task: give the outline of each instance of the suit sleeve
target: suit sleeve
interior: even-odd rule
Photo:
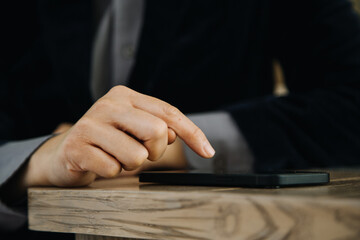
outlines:
[[[275,97],[271,96],[229,107],[229,110],[243,133],[255,157],[255,169],[264,170],[321,167],[354,166],[360,166],[360,27],[359,18],[348,1],[342,0],[321,1],[302,1],[297,4],[293,4],[288,1],[279,1],[273,7],[270,19],[272,38],[273,57],[278,59],[283,66],[286,82],[290,92],[286,97]]]

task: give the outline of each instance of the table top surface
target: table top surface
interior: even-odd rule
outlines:
[[[292,187],[269,189],[229,187],[185,186],[173,186],[149,183],[139,183],[138,177],[129,177],[96,181],[87,187],[73,188],[38,187],[29,189],[29,228],[34,230],[47,231],[70,232],[100,235],[155,239],[232,239],[238,239],[238,237],[254,238],[265,231],[269,231],[280,239],[292,236],[313,237],[321,239],[327,239],[360,235],[360,169],[329,170],[331,180],[329,184],[317,186]],[[306,234],[294,230],[306,227],[310,229]],[[317,230],[326,228],[332,228],[325,233]]]
[[[138,177],[126,177],[111,179],[99,179],[87,187],[73,188],[41,187],[30,188],[29,192],[45,191],[50,192],[65,192],[78,191],[90,193],[94,191],[121,191],[150,192],[186,192],[187,194],[204,193],[243,194],[277,196],[313,197],[336,198],[360,199],[360,169],[342,169],[338,170],[329,170],[331,182],[328,184],[317,186],[284,187],[282,188],[255,188],[233,187],[229,187],[193,186],[187,186],[167,185],[152,183],[141,183],[138,181]]]

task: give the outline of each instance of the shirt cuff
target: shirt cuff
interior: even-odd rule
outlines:
[[[0,186],[4,184],[20,167],[36,149],[52,135],[30,139],[18,141],[12,141],[4,144],[0,146]]]
[[[188,146],[184,144],[185,154],[190,168],[198,169],[222,171],[251,171],[252,169],[254,158],[242,133],[229,113],[225,112],[206,112],[208,113],[191,114],[187,115],[205,134],[217,153],[215,155],[212,159],[205,159],[199,156],[191,150]]]
[[[4,185],[29,158],[34,151],[53,135],[49,135],[36,138],[26,140],[18,141],[12,141],[4,144],[0,146],[0,188]],[[11,231],[20,228],[25,223],[27,219],[26,214],[26,202],[24,198],[21,202],[11,203],[11,206],[8,206],[0,200],[0,231]]]

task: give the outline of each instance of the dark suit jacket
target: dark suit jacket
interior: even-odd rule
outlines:
[[[218,110],[229,111],[244,134],[256,158],[255,167],[261,169],[296,168],[360,165],[360,22],[349,2],[344,0],[273,1],[267,0],[208,0],[204,1],[184,0],[154,0],[147,2],[144,22],[135,66],[132,71],[129,85],[136,90],[162,99],[176,106],[185,113]],[[48,134],[61,122],[76,122],[92,104],[89,88],[91,45],[95,27],[92,20],[92,5],[88,0],[8,1],[2,5],[1,37],[0,138],[2,142],[33,137]],[[278,59],[283,66],[286,80],[290,92],[288,96],[279,98],[272,96],[272,59]]]

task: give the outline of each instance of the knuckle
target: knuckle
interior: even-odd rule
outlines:
[[[89,142],[90,140],[89,135],[88,137],[89,130],[93,127],[95,123],[94,122],[91,118],[87,117],[82,117],[74,126],[64,140],[64,145],[65,151],[70,152],[75,152],[75,149],[76,150],[80,151],[83,146],[83,144]]]
[[[159,138],[166,136],[167,136],[168,127],[166,123],[164,121],[160,120],[155,122],[152,125],[151,132],[151,136],[156,139]]]
[[[61,149],[64,154],[65,160],[65,166],[67,170],[72,170],[79,171],[83,170],[82,164],[83,165],[84,158],[81,156],[83,151],[82,152],[83,147],[79,142],[78,138],[74,135],[70,135],[64,140],[63,144],[62,149]]]
[[[123,85],[119,85],[112,87],[109,92],[109,93],[118,94],[124,94],[130,91],[131,90],[127,87]]]
[[[141,166],[148,157],[148,152],[145,148],[141,148],[141,151],[140,149],[133,155],[131,160],[129,164],[128,163],[128,167],[135,169]]]
[[[63,144],[63,148],[65,152],[72,152],[75,148],[76,150],[75,143],[76,143],[75,138],[73,135],[69,135],[64,141]]]
[[[151,161],[155,161],[159,159],[163,154],[163,152],[159,152],[161,153],[154,153],[152,154],[147,158]]]
[[[170,117],[178,117],[180,114],[180,110],[177,108],[169,104],[166,104],[166,105],[163,110],[165,114],[169,116]]]
[[[64,138],[62,144],[63,148],[63,152],[73,152],[81,147],[80,143],[81,141],[80,135],[78,130],[75,126]]]
[[[113,103],[110,99],[106,98],[103,98],[99,100],[93,105],[93,109],[96,111],[100,111],[98,110],[103,111],[108,109],[110,110],[112,109],[114,104]]]
[[[71,135],[64,140],[63,145],[63,152],[66,153],[67,159],[68,160],[70,160],[77,159],[78,155],[78,146],[77,142],[76,137],[75,137]]]
[[[79,133],[77,134],[81,135],[89,130],[89,128],[92,128],[94,123],[94,122],[91,118],[84,116],[76,123],[74,129],[75,129],[75,133]]]
[[[115,164],[109,167],[108,168],[104,173],[104,177],[106,178],[110,178],[114,177],[121,171],[121,167],[120,164]]]
[[[194,130],[192,132],[192,136],[195,137],[201,138],[203,135],[203,134],[200,128],[196,126],[195,126]]]

